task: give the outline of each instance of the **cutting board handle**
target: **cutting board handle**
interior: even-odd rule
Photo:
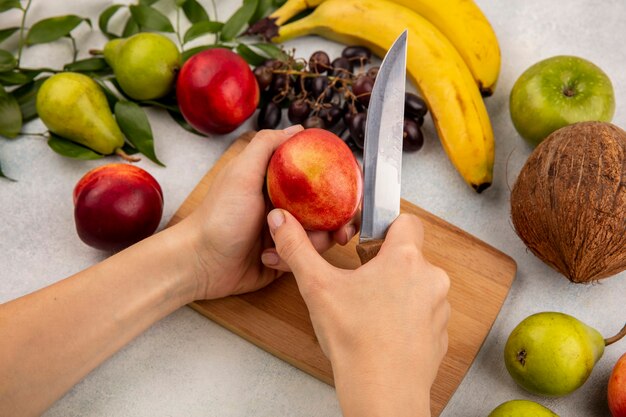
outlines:
[[[356,250],[359,257],[362,265],[366,264],[368,262],[375,257],[378,253],[384,240],[380,239],[376,239],[362,243],[357,245]]]

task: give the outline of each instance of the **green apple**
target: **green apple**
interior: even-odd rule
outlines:
[[[490,413],[488,417],[557,417],[559,416],[547,408],[535,402],[526,400],[512,400],[501,404]]]
[[[504,350],[505,367],[514,380],[522,387],[532,393],[547,396],[561,396],[569,394],[581,386],[587,380],[595,364],[603,355],[606,341],[598,331],[571,316],[556,312],[542,312],[527,317],[514,328],[507,341]]]
[[[615,103],[613,87],[609,78],[600,68],[585,59],[574,56],[556,56],[541,61],[531,66],[518,78],[511,91],[509,104],[512,121],[519,134],[533,146],[537,145],[552,132],[567,125],[583,121],[611,121],[615,110]]]

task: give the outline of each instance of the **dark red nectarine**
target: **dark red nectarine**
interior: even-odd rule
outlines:
[[[355,214],[361,201],[363,182],[360,166],[348,146],[336,135],[323,129],[311,128],[300,132],[289,139],[276,149],[269,163],[267,174],[267,187],[269,196],[274,206],[289,211],[307,230],[336,230],[348,222]]]
[[[247,62],[239,55],[227,49],[221,48],[214,48],[197,53],[187,60],[181,69],[177,79],[176,92],[179,107],[182,114],[189,124],[199,131],[206,134],[223,134],[231,132],[238,127],[253,114],[259,102],[260,94],[256,79]]]
[[[94,169],[85,174],[75,186],[73,195],[75,208],[74,214],[77,233],[83,242],[95,248],[110,251],[120,250],[137,242],[153,234],[160,222],[163,209],[163,194],[159,184],[147,171],[129,164],[109,164]]]

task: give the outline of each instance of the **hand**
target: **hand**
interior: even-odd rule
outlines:
[[[446,296],[450,284],[447,274],[424,259],[421,251],[423,236],[422,224],[415,216],[401,214],[390,228],[378,255],[368,263],[353,271],[343,270],[332,266],[319,256],[296,219],[285,211],[275,210],[268,214],[268,222],[278,253],[294,273],[300,290],[309,310],[314,328],[322,349],[331,360],[339,399],[345,414],[362,416],[375,415],[429,415],[429,392],[447,348],[447,325],[450,309]]]
[[[303,128],[298,125],[281,131],[264,130],[257,133],[248,146],[219,172],[200,207],[184,221],[189,232],[198,236],[194,245],[198,264],[198,288],[195,299],[212,299],[256,290],[268,284],[289,269],[280,259],[273,248],[271,237],[264,220],[271,206],[263,191],[268,163],[275,149],[281,144]],[[320,252],[327,250],[336,242],[345,245],[356,232],[356,227],[351,223],[334,232],[309,232],[308,237],[313,248]]]

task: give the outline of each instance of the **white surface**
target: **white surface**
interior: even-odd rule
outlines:
[[[499,402],[522,397],[540,402],[564,417],[608,416],[605,389],[612,365],[626,349],[626,340],[609,347],[585,386],[567,398],[549,399],[533,396],[518,388],[506,372],[501,353],[508,334],[519,321],[535,312],[553,310],[573,314],[607,336],[619,331],[626,318],[626,272],[593,286],[572,285],[529,253],[513,231],[509,217],[509,186],[513,183],[530,150],[513,129],[508,112],[508,95],[516,78],[531,64],[553,55],[572,54],[585,57],[604,69],[614,84],[617,103],[614,123],[626,128],[626,30],[622,22],[626,16],[626,3],[622,0],[565,0],[557,2],[535,0],[477,1],[498,33],[502,54],[502,69],[496,95],[486,100],[497,140],[495,185],[479,196],[463,183],[444,155],[429,119],[426,125],[426,145],[419,153],[404,155],[403,197],[448,220],[512,256],[518,262],[519,272],[506,302],[475,363],[442,415],[446,417],[465,416],[486,416]],[[46,417],[91,416],[337,416],[341,415],[333,389],[234,335],[186,307],[159,322],[83,380],[46,413]],[[8,301],[59,280],[102,259],[102,255],[83,244],[75,235],[71,194],[74,184],[87,170],[110,161],[85,162],[70,160],[54,154],[39,137],[22,137],[12,141],[0,139],[0,159],[6,174],[20,180],[16,183],[0,182],[1,221],[0,226],[0,302]],[[154,175],[162,186],[165,196],[164,225],[194,186],[238,134],[252,127],[251,121],[225,137],[201,138],[180,129],[164,112],[150,111],[158,155],[168,168],[160,168],[145,159],[138,164]],[[29,21],[69,13],[96,18],[109,1],[74,2],[34,0]],[[28,66],[59,66],[70,59],[70,42],[63,41],[26,50],[23,63]],[[317,37],[288,43],[303,57],[320,48],[337,57],[343,47]],[[82,58],[90,48],[103,46],[105,38],[86,27],[76,30]],[[240,2],[217,0],[219,16],[229,16]],[[1,14],[0,28],[17,25],[17,14]],[[37,120],[24,127],[29,132],[44,131],[42,124]],[[15,41],[1,45],[15,48]]]

